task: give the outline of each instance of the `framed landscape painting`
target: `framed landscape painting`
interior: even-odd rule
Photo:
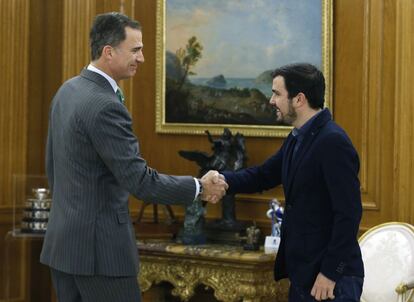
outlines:
[[[276,123],[276,114],[269,104],[272,82],[271,72],[276,68],[290,63],[307,62],[316,66],[323,71],[326,81],[326,91],[325,96],[326,106],[332,109],[331,99],[332,95],[332,0],[194,0],[157,0],[156,81],[156,131],[161,133],[202,134],[208,129],[212,134],[221,134],[225,127],[248,136],[269,136],[284,137],[290,132],[291,126]]]

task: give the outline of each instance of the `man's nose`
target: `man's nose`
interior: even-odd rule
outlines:
[[[140,63],[144,63],[145,60],[144,57],[143,53],[141,53],[137,55],[136,60],[136,61]]]

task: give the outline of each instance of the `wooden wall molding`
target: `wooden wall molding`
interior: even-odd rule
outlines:
[[[27,139],[27,120],[28,114],[27,110],[28,94],[28,55],[29,47],[28,42],[29,28],[29,9],[30,1],[24,0],[16,0],[14,1],[0,0],[0,15],[2,20],[0,30],[0,47],[2,50],[0,56],[0,64],[2,72],[0,74],[0,84],[3,97],[1,102],[0,119],[0,189],[0,205],[8,205],[12,204],[12,175],[16,173],[25,173],[26,169]]]
[[[414,39],[413,2],[409,0],[364,0],[363,5],[362,72],[361,99],[361,112],[354,118],[359,126],[351,126],[348,130],[359,139],[356,145],[359,150],[361,159],[361,169],[360,176],[364,211],[363,228],[387,221],[395,220],[413,223],[414,219],[414,208],[412,204],[414,189],[412,182],[414,175],[413,153],[414,149],[414,133],[413,129],[414,109],[412,98],[413,92],[412,78]],[[357,27],[351,29],[351,34],[357,34]],[[358,77],[358,69],[354,73]],[[341,111],[340,115],[346,113]]]
[[[28,74],[29,58],[28,53],[30,49],[29,42],[30,1],[24,0],[9,1],[5,0],[0,0],[0,37],[0,46],[2,50],[0,54],[0,82],[2,94],[0,116],[0,215],[0,256],[2,268],[0,278],[0,299],[4,300],[5,294],[4,288],[5,282],[4,268],[5,246],[4,238],[8,231],[12,229],[13,219],[12,211],[13,185],[13,174],[22,174],[26,172],[28,146],[27,142],[28,118]],[[18,301],[23,301],[25,292],[23,278],[25,273],[22,263],[22,251],[25,247],[18,247],[11,250],[8,264],[14,265],[13,278],[13,283],[10,291]]]
[[[362,139],[360,151],[361,165],[360,173],[361,189],[363,196],[363,203],[364,209],[371,209],[380,210],[380,204],[379,184],[381,175],[381,166],[379,161],[381,153],[380,143],[381,139],[381,107],[382,97],[381,92],[383,64],[382,66],[383,44],[383,0],[372,0],[364,2],[364,23],[363,52],[363,62],[362,71],[363,75],[362,96],[362,116],[361,139]]]
[[[393,202],[394,214],[399,221],[407,221],[414,224],[414,208],[413,204],[414,196],[414,187],[413,183],[414,175],[414,104],[413,100],[414,90],[413,80],[414,60],[413,54],[414,50],[414,5],[413,1],[407,0],[396,0],[396,41],[395,45],[396,49],[395,64],[396,71],[395,84],[395,97],[392,101],[395,107],[394,130],[395,143],[394,146],[394,191]]]
[[[63,81],[79,74],[80,70],[88,64],[90,60],[89,33],[90,28],[93,19],[96,14],[96,0],[64,0],[63,21]]]

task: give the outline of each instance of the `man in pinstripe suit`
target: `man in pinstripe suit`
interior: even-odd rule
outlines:
[[[50,187],[53,193],[53,201],[40,261],[50,267],[54,286],[60,302],[99,302],[106,301],[133,302],[140,301],[140,294],[137,282],[138,257],[134,230],[128,212],[128,197],[130,193],[142,200],[167,204],[191,204],[197,197],[215,203],[224,195],[227,185],[215,171],[199,180],[189,176],[175,176],[163,175],[150,168],[139,154],[139,144],[133,133],[131,118],[123,103],[123,98],[118,86],[120,80],[132,77],[136,72],[139,64],[144,62],[142,36],[140,24],[119,13],[108,13],[96,17],[90,33],[92,63],[78,75],[63,84],[52,101],[47,142],[46,167]]]

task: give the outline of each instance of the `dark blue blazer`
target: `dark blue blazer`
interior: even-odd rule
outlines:
[[[358,244],[357,237],[362,210],[359,178],[358,180],[359,162],[358,155],[346,133],[333,121],[329,110],[325,109],[314,119],[301,144],[290,167],[287,159],[293,148],[294,136],[290,134],[278,152],[272,156],[261,165],[234,172],[223,172],[229,186],[229,193],[252,193],[270,189],[283,183],[286,204],[281,234],[281,242],[275,264],[275,280],[289,277],[290,281],[305,288],[311,288],[319,271],[331,280],[338,281],[342,275],[364,277],[364,271],[360,248]]]

